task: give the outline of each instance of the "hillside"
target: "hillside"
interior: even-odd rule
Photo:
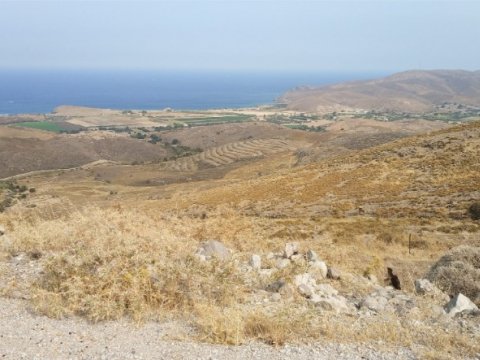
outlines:
[[[279,102],[286,104],[289,109],[301,111],[316,112],[323,112],[345,110],[359,110],[393,111],[419,113],[418,112],[440,111],[444,108],[456,104],[467,106],[480,107],[480,71],[440,70],[430,71],[410,71],[399,73],[380,79],[343,83],[315,88],[301,88],[290,91],[280,98]]]
[[[426,297],[415,291],[414,280],[425,276],[437,259],[454,247],[478,248],[479,223],[469,216],[468,207],[479,200],[480,121],[404,138],[355,151],[346,149],[301,166],[298,162],[298,139],[250,139],[217,146],[191,158],[191,166],[169,166],[188,158],[157,164],[128,165],[100,162],[87,167],[25,176],[1,191],[11,198],[11,204],[0,216],[0,223],[4,226],[0,259],[0,289],[3,296],[27,301],[36,313],[56,318],[68,317],[85,318],[93,322],[130,318],[139,323],[153,318],[159,324],[174,320],[164,335],[225,344],[245,344],[252,340],[275,344],[327,341],[334,344],[348,340],[356,346],[414,352],[409,358],[468,358],[478,354],[480,334],[477,315],[449,316],[442,310],[450,294],[436,290]],[[386,266],[392,267],[401,280],[403,291],[392,292],[383,281]],[[480,304],[475,288],[471,288],[472,300]],[[209,259],[209,245],[220,258]],[[75,329],[84,325],[71,323]]]

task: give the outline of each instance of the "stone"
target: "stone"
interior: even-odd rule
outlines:
[[[307,261],[311,262],[315,262],[315,261],[319,260],[318,256],[315,251],[311,250],[308,250],[306,254],[306,257]]]
[[[294,278],[294,285],[298,287],[301,285],[306,285],[315,287],[316,286],[316,282],[314,278],[308,273],[305,273],[297,275]]]
[[[257,255],[258,254],[253,254],[250,259],[249,261],[249,265],[254,269],[256,270],[260,270],[261,268],[262,261],[261,260],[261,256]]]
[[[218,241],[214,240],[210,240],[202,244],[197,251],[197,255],[204,256],[207,261],[213,258],[216,258],[223,261],[227,260],[231,257],[230,250],[226,248],[224,244]]]
[[[377,312],[381,312],[385,311],[388,305],[388,299],[382,296],[369,295],[368,297],[363,300],[360,304],[360,308],[365,308],[372,311]]]
[[[2,225],[0,225],[0,236],[3,236],[6,232],[5,227]]]
[[[318,293],[322,296],[326,297],[330,296],[334,296],[338,294],[338,291],[330,285],[328,284],[318,284],[315,289],[317,293]]]
[[[299,247],[297,242],[291,242],[285,244],[284,253],[284,257],[288,259],[290,259],[293,255],[298,254],[298,247]]]
[[[314,261],[309,263],[309,264],[312,271],[316,274],[320,275],[320,279],[321,277],[323,279],[327,277],[328,269],[328,268],[325,262],[318,260]]]
[[[338,280],[341,278],[341,274],[339,270],[335,268],[329,267],[327,272],[327,276],[329,279]]]
[[[330,297],[313,297],[311,301],[314,302],[316,307],[322,310],[327,311],[332,311],[337,313],[348,312],[350,311],[346,298],[339,296],[332,296]]]
[[[298,286],[298,289],[299,293],[305,297],[310,298],[314,295],[314,290],[315,290],[312,286],[304,284],[302,284]]]
[[[458,294],[454,297],[445,305],[445,309],[447,313],[449,316],[453,316],[459,313],[461,313],[465,311],[478,311],[478,307],[467,297],[460,293],[461,294]]]
[[[296,255],[292,255],[290,259],[291,259],[292,262],[297,263],[297,264],[302,262],[304,261],[304,257],[300,254],[294,254]]]
[[[277,260],[276,263],[275,267],[278,269],[283,269],[289,266],[290,266],[291,263],[289,259],[286,259],[282,258]]]
[[[415,280],[415,289],[417,294],[422,295],[426,295],[424,294],[435,292],[436,288],[428,279],[419,279]]]

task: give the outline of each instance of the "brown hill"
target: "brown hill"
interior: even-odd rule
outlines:
[[[315,88],[300,88],[288,92],[280,98],[280,102],[287,104],[288,108],[295,110],[312,112],[333,111],[344,109],[361,109],[387,111],[418,112],[430,111],[445,103],[455,103],[474,106],[480,106],[480,71],[444,70],[434,70],[430,71],[410,71],[398,73],[381,79],[343,83]]]

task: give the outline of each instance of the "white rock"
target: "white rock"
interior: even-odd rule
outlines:
[[[434,285],[427,279],[416,279],[415,282],[415,287],[416,293],[420,295],[424,295],[427,293],[433,292],[434,290]]]
[[[314,278],[308,273],[304,273],[295,276],[294,281],[295,286],[299,287],[301,285],[306,285],[315,287],[316,286],[316,282]]]
[[[318,294],[325,297],[334,296],[338,294],[338,291],[330,285],[328,284],[318,284],[315,289]]]
[[[388,299],[382,296],[380,296],[370,295],[361,302],[360,307],[361,308],[365,308],[372,311],[378,312],[382,312],[386,310],[388,303]]]
[[[290,258],[294,255],[298,253],[298,249],[299,247],[297,242],[291,242],[285,244],[284,253],[284,257],[289,259]]]
[[[291,259],[291,261],[295,263],[299,263],[304,261],[304,257],[300,254],[296,254],[292,255],[290,259]]]
[[[478,307],[468,298],[462,294],[460,293],[454,297],[445,305],[445,309],[447,313],[451,316],[453,316],[458,313],[460,313],[464,311],[473,311],[478,310]]]
[[[314,294],[314,289],[312,286],[304,284],[302,284],[298,286],[298,290],[300,294],[308,298],[312,297]]]
[[[308,250],[306,254],[306,257],[307,261],[311,262],[315,262],[315,261],[319,260],[318,256],[315,251],[311,250]]]
[[[320,275],[321,278],[326,278],[327,276],[328,268],[325,262],[318,260],[314,261],[309,263],[309,264],[312,270]]]
[[[278,269],[283,269],[289,266],[290,266],[291,263],[289,259],[286,259],[282,258],[277,260],[276,263],[275,267]]]
[[[215,257],[221,260],[227,260],[231,257],[230,250],[225,247],[225,245],[218,241],[214,240],[210,240],[202,244],[197,251],[197,255],[204,256],[207,260]]]
[[[316,307],[326,311],[333,311],[337,313],[348,312],[350,311],[347,301],[344,297],[340,296],[333,296],[329,297],[323,297],[311,299],[313,303],[314,302]]]
[[[257,270],[261,269],[261,265],[262,261],[261,260],[261,256],[256,254],[253,254],[250,259],[249,262],[249,264],[253,269]]]

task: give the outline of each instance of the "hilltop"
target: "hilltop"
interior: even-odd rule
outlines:
[[[286,104],[288,109],[301,111],[316,112],[323,112],[347,110],[373,110],[380,111],[423,112],[451,110],[452,107],[460,109],[465,106],[480,107],[480,71],[446,70],[434,70],[430,71],[410,71],[398,73],[384,78],[371,80],[342,83],[315,88],[299,88],[286,93],[278,101]]]

